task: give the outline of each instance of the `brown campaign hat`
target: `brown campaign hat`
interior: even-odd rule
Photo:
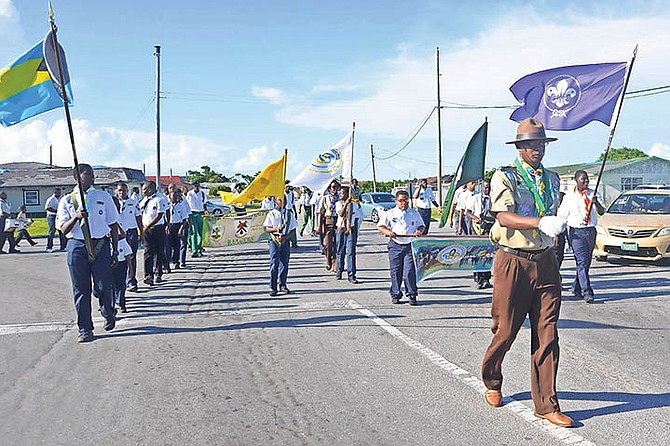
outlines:
[[[539,121],[533,118],[527,118],[520,123],[517,129],[516,138],[515,140],[506,142],[506,144],[514,144],[529,141],[539,141],[550,142],[557,141],[559,138],[549,137],[546,136],[543,124]]]

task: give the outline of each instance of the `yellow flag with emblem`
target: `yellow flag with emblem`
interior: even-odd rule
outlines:
[[[286,148],[282,157],[276,161],[266,166],[241,194],[235,194],[227,192],[219,192],[223,202],[242,206],[253,200],[262,200],[267,196],[279,197],[283,199],[287,153]]]

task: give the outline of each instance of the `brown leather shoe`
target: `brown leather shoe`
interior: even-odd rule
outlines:
[[[554,412],[542,415],[536,413],[535,415],[540,418],[544,419],[555,425],[562,427],[572,427],[574,422],[571,418],[565,415],[559,411]]]
[[[493,390],[489,389],[485,391],[485,399],[488,404],[493,407],[500,407],[503,405],[502,398],[502,394],[500,390]]]

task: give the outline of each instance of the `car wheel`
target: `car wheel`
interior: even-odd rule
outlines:
[[[607,260],[607,256],[603,256],[597,255],[599,256],[595,256],[595,260],[599,262],[606,262]]]
[[[218,216],[222,215],[223,213],[223,211],[219,209],[214,209],[212,213],[213,215]]]
[[[375,222],[375,224],[379,222],[379,215],[377,211],[378,210],[373,210],[371,214],[371,219],[374,224]]]

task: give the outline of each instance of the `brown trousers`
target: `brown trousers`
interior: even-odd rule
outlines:
[[[556,381],[559,359],[559,349],[557,325],[561,302],[561,282],[556,257],[553,249],[549,249],[532,261],[500,250],[496,251],[493,269],[494,286],[491,313],[493,338],[484,356],[482,367],[482,377],[487,389],[501,390],[503,380],[502,363],[527,315],[531,325],[531,393],[536,413],[541,415],[560,410],[556,392]]]
[[[334,218],[326,217],[325,220],[323,237],[324,249],[326,260],[326,264],[329,269],[335,270],[336,266],[337,247],[336,246],[336,219]]]

